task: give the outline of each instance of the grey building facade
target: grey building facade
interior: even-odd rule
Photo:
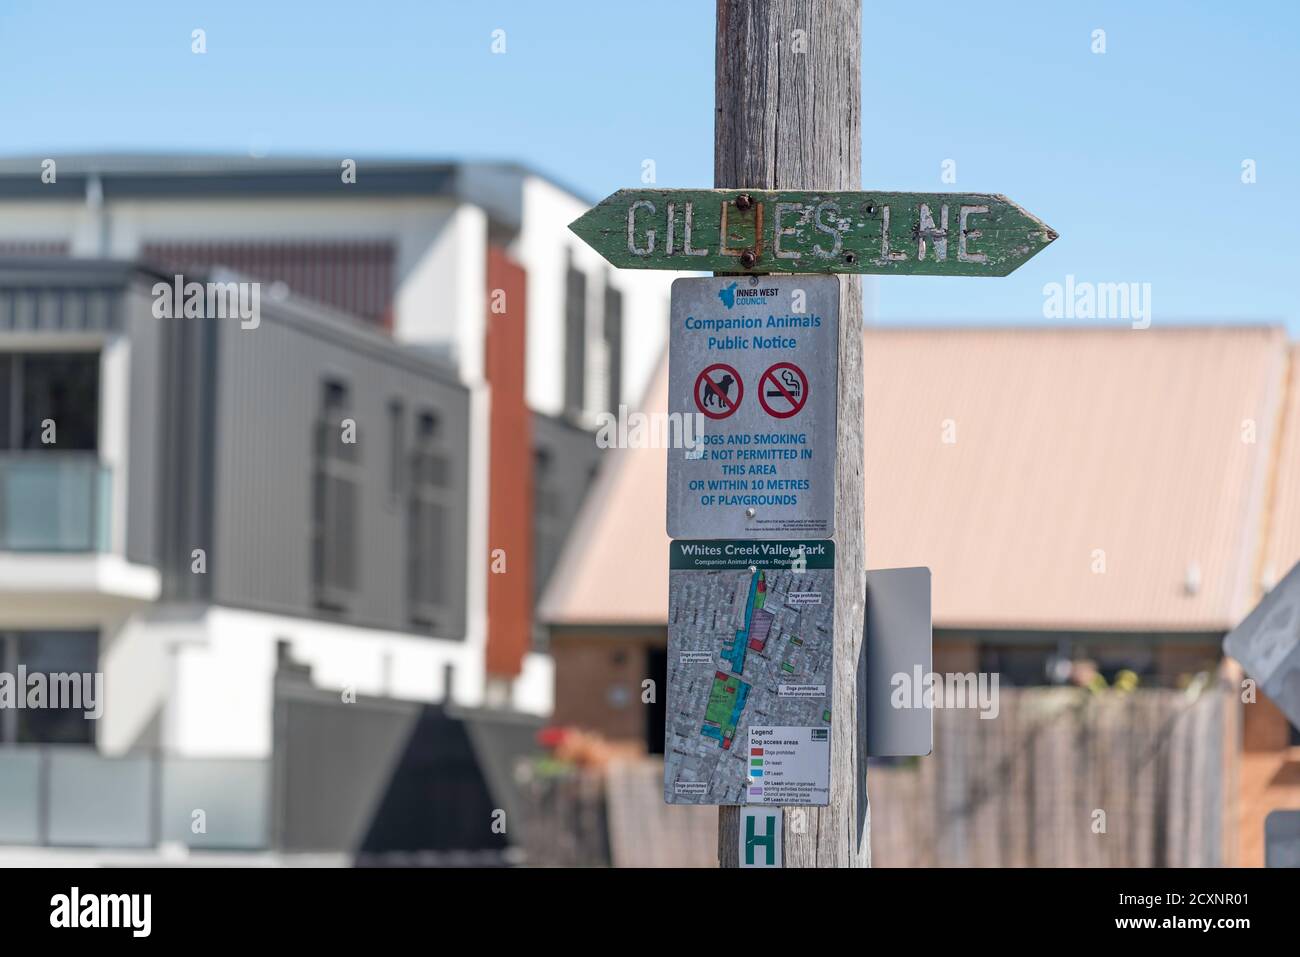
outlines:
[[[95,357],[108,337],[124,337],[130,344],[125,550],[128,561],[159,570],[162,601],[204,602],[459,640],[465,631],[469,394],[445,363],[394,343],[381,333],[323,307],[262,297],[256,329],[234,317],[222,319],[155,318],[153,289],[173,278],[143,266],[52,259],[0,261],[0,352],[9,356],[50,355]],[[63,453],[57,441],[23,450],[28,456]],[[10,418],[38,415],[10,401]],[[89,463],[97,449],[76,449]],[[239,282],[226,273],[213,281]],[[100,401],[93,382],[87,396]]]

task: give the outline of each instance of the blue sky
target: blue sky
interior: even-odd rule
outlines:
[[[1300,146],[1295,71],[1300,52],[1300,2],[1142,2],[1048,3],[1035,0],[882,4],[867,0],[864,12],[864,184],[875,188],[1002,192],[1060,231],[1059,241],[1008,279],[885,278],[878,287],[878,315],[887,322],[1042,322],[1043,285],[1073,274],[1079,282],[1150,282],[1155,324],[1202,321],[1282,321],[1300,335],[1294,278],[1300,246]],[[395,2],[215,3],[138,0],[53,3],[0,1],[0,154],[130,150],[515,159],[554,176],[594,199],[639,182],[642,160],[654,158],[661,187],[698,187],[712,184],[713,10],[712,0]],[[206,29],[208,53],[190,53],[190,32]],[[507,54],[491,54],[491,33],[506,30]],[[1242,160],[1256,160],[1258,182],[1241,183]],[[956,160],[956,185],[939,181],[944,159]],[[1105,29],[1107,53],[1091,53],[1091,33]]]

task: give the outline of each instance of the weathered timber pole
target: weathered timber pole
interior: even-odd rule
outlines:
[[[717,0],[715,72],[715,188],[854,190],[861,188],[861,0]],[[862,313],[860,279],[841,275],[837,433],[834,684],[832,694],[830,806],[823,808],[784,809],[784,866],[801,867],[870,866],[865,756],[860,745],[859,660],[862,640],[865,587],[864,538]],[[719,808],[719,861],[722,867],[738,866],[739,808]]]

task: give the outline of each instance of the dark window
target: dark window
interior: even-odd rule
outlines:
[[[665,753],[666,722],[667,650],[662,648],[648,648],[646,652],[646,661],[647,677],[653,681],[656,692],[654,699],[646,710],[646,746],[649,754],[661,754]]]
[[[535,514],[549,519],[557,515],[559,511],[557,498],[553,484],[553,464],[551,451],[544,448],[537,448],[534,453],[534,506]]]
[[[91,353],[42,353],[0,354],[0,449],[76,451],[93,451],[97,450],[99,407],[99,354]],[[54,423],[55,443],[46,444],[42,441],[46,419]]]
[[[404,466],[406,455],[404,408],[401,403],[394,400],[388,405],[390,450],[389,469],[389,484],[390,498],[395,504],[401,500]]]
[[[438,418],[434,413],[424,412],[417,417],[415,442],[410,456],[408,520],[408,594],[409,618],[412,624],[433,629],[440,627],[447,619],[447,567],[449,560],[447,535],[449,511],[453,506],[453,491],[450,487],[449,463]]]
[[[614,288],[607,286],[605,292],[604,327],[607,362],[607,409],[615,414],[622,399],[622,389],[621,372],[622,366],[623,312],[622,294]]]
[[[320,413],[315,426],[315,466],[313,480],[313,540],[312,545],[313,577],[317,606],[338,612],[346,609],[349,597],[356,587],[356,528],[358,516],[358,499],[359,437],[354,427],[345,430],[344,421],[349,418],[349,397],[346,384],[328,380],[323,387]]]
[[[323,404],[327,411],[345,411],[348,403],[348,390],[346,384],[336,380],[327,380],[323,385]]]
[[[567,270],[565,308],[564,409],[570,416],[580,416],[585,406],[586,321],[586,274],[570,265]]]
[[[6,708],[0,711],[0,742],[27,744],[63,743],[90,744],[94,742],[94,721],[84,714],[102,708],[103,683],[94,681],[98,663],[98,634],[92,631],[28,631],[24,632],[0,632],[0,668],[16,682],[22,668],[27,680],[21,688],[15,683],[14,694],[26,697],[30,694],[35,676],[41,676],[44,684],[44,707]]]
[[[1112,686],[1123,671],[1134,671],[1142,687],[1160,686],[1153,647],[1134,638],[1121,645],[1086,638],[1068,639],[1058,636],[1055,644],[1001,644],[996,641],[980,644],[980,670],[999,674],[1001,683],[1006,686],[1029,687],[1062,683],[1073,684],[1087,683],[1094,674]],[[1049,635],[1043,634],[1036,637],[1047,639]]]
[[[14,364],[15,360],[12,355],[0,354],[0,451],[13,448],[12,436],[15,432],[15,423],[13,414],[15,410],[13,391]]]
[[[1050,684],[1048,666],[1054,655],[1054,647],[1026,645],[985,645],[980,648],[980,670],[989,673],[997,673],[1001,684],[1016,687],[1033,687]]]
[[[544,590],[562,541],[562,532],[558,526],[561,509],[558,492],[555,488],[555,479],[552,455],[548,449],[539,448],[534,451],[534,474],[533,478],[534,494],[533,516],[534,522],[534,600],[539,599]]]

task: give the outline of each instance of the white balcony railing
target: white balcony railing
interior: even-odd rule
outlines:
[[[0,551],[47,552],[105,552],[109,548],[111,474],[94,453],[26,452],[22,453],[0,453]]]
[[[269,845],[270,761],[254,759],[200,759],[165,757],[155,753],[110,757],[99,754],[94,748],[74,745],[16,745],[0,745],[0,845],[146,848],[173,841],[195,848],[261,850]],[[193,830],[193,809],[203,807],[207,812],[204,831]]]

